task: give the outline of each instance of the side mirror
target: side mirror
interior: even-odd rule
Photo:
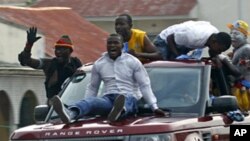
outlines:
[[[235,96],[228,95],[224,95],[224,96],[217,97],[213,99],[212,106],[212,108],[214,112],[223,113],[231,111],[234,111],[238,109],[238,105],[237,100]]]
[[[35,121],[38,125],[40,123],[44,123],[44,122],[48,113],[50,107],[47,105],[39,105],[35,107],[34,112],[34,117]]]

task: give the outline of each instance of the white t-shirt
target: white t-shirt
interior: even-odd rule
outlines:
[[[187,21],[182,23],[173,25],[163,30],[159,35],[161,38],[167,42],[166,39],[169,35],[174,34],[175,39],[175,43],[178,45],[183,46],[194,49],[201,48],[205,48],[205,44],[210,36],[214,33],[218,33],[219,31],[217,28],[210,24],[210,22],[204,21]]]

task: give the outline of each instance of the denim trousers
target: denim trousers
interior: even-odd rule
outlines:
[[[170,51],[169,46],[164,39],[162,39],[158,34],[153,41],[153,43],[161,54],[163,58],[163,60],[170,60],[177,59],[175,58],[179,56],[177,56],[171,52],[171,49]],[[176,50],[181,54],[187,54],[191,49],[181,45],[176,45]]]
[[[78,111],[80,113],[77,115],[77,119],[86,116],[96,116],[94,115],[106,116],[109,114],[113,107],[114,102],[116,98],[119,94],[107,94],[101,97],[90,97],[79,101],[73,105],[71,105],[70,104],[69,109],[74,110],[74,109]],[[125,105],[125,111],[121,114],[120,118],[124,118],[130,115],[135,115],[138,111],[137,103],[137,99],[130,94],[131,95],[127,94],[129,95],[125,95],[125,102],[124,107]]]
[[[167,60],[168,56],[168,51],[169,53],[166,42],[158,35],[157,35],[153,41],[153,43],[157,48],[158,50],[161,54],[163,58],[163,60]]]

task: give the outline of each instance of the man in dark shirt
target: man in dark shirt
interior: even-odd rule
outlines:
[[[82,66],[82,64],[80,60],[76,57],[71,57],[71,53],[73,52],[73,45],[68,35],[63,35],[56,43],[54,47],[55,49],[55,57],[53,58],[43,58],[37,59],[31,58],[31,49],[34,43],[42,37],[37,37],[37,28],[35,27],[31,27],[27,32],[27,40],[26,45],[24,49],[18,56],[19,61],[22,66],[27,66],[31,67],[35,69],[42,69],[44,72],[46,78],[45,83],[46,95],[48,99],[48,103],[53,96],[58,94],[61,90],[61,86],[66,79],[71,76],[75,73],[78,67]]]

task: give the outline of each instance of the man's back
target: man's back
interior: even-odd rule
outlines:
[[[210,24],[209,22],[205,21],[187,21],[182,23],[174,25],[173,25],[169,27],[164,30],[159,34],[162,39],[166,39],[169,35],[174,34],[176,44],[178,45],[185,46],[189,48],[203,48],[208,39],[213,33],[217,33],[219,32],[217,28]]]

